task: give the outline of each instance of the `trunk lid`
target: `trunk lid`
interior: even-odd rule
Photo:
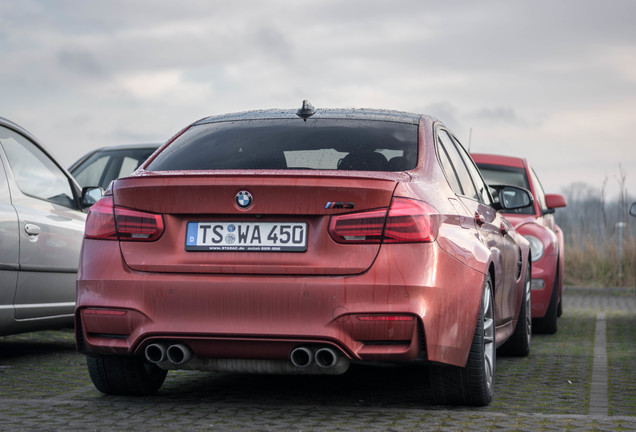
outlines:
[[[120,242],[121,252],[126,264],[133,270],[148,272],[239,274],[339,275],[357,274],[365,271],[371,266],[380,248],[380,244],[339,244],[332,239],[328,231],[330,215],[389,207],[397,183],[411,178],[402,172],[364,174],[359,172],[339,173],[304,171],[284,174],[278,173],[230,174],[226,171],[220,175],[199,173],[172,175],[165,173],[144,173],[138,176],[117,180],[113,187],[114,205],[163,215],[165,231],[159,240],[152,242]],[[231,227],[234,234],[232,248],[249,244],[251,248],[234,249],[221,247],[187,248],[188,233],[198,228],[200,242],[203,230],[208,243],[213,236],[225,244]],[[306,245],[297,245],[288,251],[278,251],[273,245],[280,244],[294,236],[299,240],[306,232]],[[248,191],[253,201],[247,209],[242,209],[236,199],[241,191]]]

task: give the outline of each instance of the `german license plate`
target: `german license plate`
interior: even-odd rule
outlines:
[[[303,252],[307,250],[307,224],[303,222],[286,223],[270,222],[188,222],[187,228],[185,249],[189,251],[225,251],[248,252]]]

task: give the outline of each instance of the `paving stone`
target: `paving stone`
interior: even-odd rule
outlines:
[[[568,288],[564,297],[565,310],[556,335],[535,335],[530,356],[525,358],[499,357],[497,361],[496,394],[492,405],[482,408],[436,406],[432,402],[426,374],[416,367],[378,369],[359,367],[340,377],[255,376],[191,371],[171,372],[161,390],[155,395],[143,398],[103,396],[91,385],[83,357],[75,352],[72,331],[31,333],[0,338],[0,430],[15,431],[43,430],[48,431],[84,430],[115,431],[129,430],[310,431],[419,431],[512,430],[517,431],[608,430],[636,430],[636,379],[634,363],[633,331],[636,327],[636,298],[631,291]],[[605,363],[594,350],[602,343],[598,332],[605,335]],[[607,324],[604,332],[598,325],[599,320]],[[599,414],[596,410],[597,404],[606,406]],[[596,319],[603,313],[605,320]]]

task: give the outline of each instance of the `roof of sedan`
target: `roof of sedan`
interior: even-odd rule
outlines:
[[[390,110],[372,109],[326,109],[318,108],[307,118],[341,119],[370,120],[418,124],[421,118],[424,117],[434,120],[433,118],[419,114],[414,113]],[[195,125],[219,122],[255,120],[302,119],[299,114],[299,110],[293,109],[267,109],[218,115],[204,118],[194,123]]]

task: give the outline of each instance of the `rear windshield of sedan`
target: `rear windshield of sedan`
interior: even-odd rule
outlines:
[[[343,119],[286,119],[282,120],[246,120],[195,125],[180,136],[155,158],[146,169],[150,171],[270,169],[281,170],[310,169],[317,170],[402,171],[415,168],[417,160],[418,125],[398,122]]]

